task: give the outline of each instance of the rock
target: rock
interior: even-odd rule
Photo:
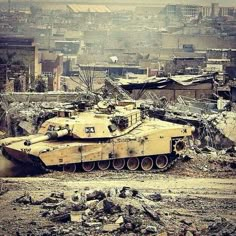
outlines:
[[[32,197],[30,195],[26,194],[24,194],[24,195],[20,197],[15,200],[16,203],[25,204],[26,205],[27,204],[31,204],[32,202]]]
[[[162,199],[162,197],[160,193],[155,193],[153,194],[147,196],[147,197],[149,200],[156,201],[161,201]]]
[[[44,199],[40,202],[43,203],[58,203],[60,200],[57,198],[52,197],[48,197]]]
[[[68,212],[60,212],[56,214],[55,214],[49,218],[51,221],[58,222],[66,222],[70,220],[70,213]]]
[[[30,224],[32,225],[36,225],[37,224],[36,221],[31,221]]]
[[[44,210],[41,214],[42,217],[47,217],[50,213],[47,209],[45,212]]]
[[[96,206],[96,210],[99,211],[103,210],[104,206],[103,208],[104,204],[103,201],[99,201]]]
[[[126,229],[129,230],[133,230],[133,225],[130,223],[126,223],[125,226]]]
[[[113,189],[109,189],[107,193],[107,197],[113,197],[117,195],[117,189],[115,188],[111,188]]]
[[[180,222],[185,224],[189,226],[193,223],[189,220],[185,219],[181,220]]]
[[[7,191],[8,193],[8,188],[5,187],[4,183],[1,182],[0,185],[0,196],[6,193]]]
[[[75,211],[80,211],[88,209],[86,208],[88,207],[84,204],[76,203],[78,204],[74,203],[72,206],[72,210]]]
[[[150,217],[156,221],[160,221],[160,218],[158,214],[153,210],[149,207],[143,205],[143,207],[146,213],[150,216],[152,216]]]
[[[91,193],[87,194],[86,199],[87,197],[87,201],[94,200],[96,199],[100,201],[103,200],[106,196],[104,192],[100,191],[96,191],[98,190],[95,191]]]
[[[65,234],[67,234],[71,231],[68,229],[62,229],[62,233]]]
[[[132,228],[137,228],[141,226],[142,225],[142,221],[136,216],[124,216],[124,221],[126,225],[128,223],[132,224]]]
[[[56,193],[51,193],[50,197],[54,198],[65,199],[64,194],[64,192],[58,192]]]
[[[63,202],[58,202],[60,203],[44,203],[42,206],[43,209],[55,209],[59,206],[62,206]]]
[[[135,207],[131,205],[128,205],[124,208],[127,209],[129,215],[136,215],[140,213],[140,210]]]
[[[103,201],[103,208],[105,213],[113,214],[119,212],[121,212],[121,207],[119,205],[115,205],[113,202],[106,199]]]
[[[152,226],[150,225],[146,227],[146,231],[152,233],[156,233],[157,231],[157,227],[156,226]]]
[[[167,232],[163,232],[157,235],[158,236],[168,236],[168,233]]]
[[[86,216],[90,215],[92,212],[89,208],[85,210],[84,213]]]
[[[124,219],[123,216],[121,216],[114,222],[117,224],[123,224],[124,223]]]
[[[213,147],[207,146],[206,146],[202,148],[203,153],[204,152],[211,153],[216,151]]]
[[[82,223],[83,222],[82,213],[77,211],[71,211],[70,214],[70,218],[72,222],[77,222]]]
[[[73,195],[71,196],[71,200],[74,202],[78,202],[80,198],[78,191],[75,191]]]
[[[100,200],[91,200],[89,201],[88,201],[85,203],[86,207],[93,208],[95,208],[97,204],[99,201]]]
[[[183,162],[187,162],[191,160],[192,159],[193,159],[191,156],[187,155],[183,155],[181,159]]]
[[[89,227],[99,227],[103,224],[100,222],[84,222],[84,226]]]
[[[102,230],[105,232],[112,232],[118,230],[120,228],[120,224],[106,224],[104,225]]]
[[[139,193],[138,190],[134,189],[132,189],[129,187],[123,187],[121,191],[120,192],[119,197],[124,198],[129,197],[133,197],[138,196]]]
[[[185,235],[186,236],[193,236],[193,234],[189,231],[187,231]]]

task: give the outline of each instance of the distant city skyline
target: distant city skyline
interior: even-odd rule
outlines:
[[[236,7],[236,1],[234,0],[198,0],[196,3],[196,0],[11,0],[12,3],[17,3],[22,2],[26,3],[33,2],[31,3],[38,2],[36,3],[42,2],[46,2],[50,3],[54,2],[67,3],[67,2],[71,3],[92,4],[90,3],[109,4],[115,4],[132,3],[143,4],[141,3],[148,4],[162,5],[169,4],[185,4],[204,5],[209,5],[212,3],[218,3],[222,6],[229,6]],[[7,0],[0,0],[1,3],[6,3],[9,1]]]

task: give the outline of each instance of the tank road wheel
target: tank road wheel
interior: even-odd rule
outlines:
[[[114,159],[112,162],[113,168],[116,170],[122,170],[124,168],[125,164],[125,159]]]
[[[167,156],[165,155],[161,155],[156,157],[156,162],[155,160],[156,166],[159,168],[157,169],[162,169],[166,168],[169,162],[169,160]]]
[[[150,157],[144,157],[141,162],[141,166],[142,170],[147,171],[151,170],[153,166],[153,159]]]
[[[98,166],[99,170],[103,170],[101,171],[107,170],[110,166],[110,161],[108,160],[104,161],[100,161],[98,162]]]
[[[88,172],[92,171],[95,167],[95,162],[83,162],[82,165],[82,169],[87,172]]]
[[[139,165],[140,162],[138,158],[134,157],[133,158],[129,158],[127,161],[127,165],[128,169],[133,171],[138,169]]]
[[[67,172],[74,173],[76,170],[76,164],[64,164],[63,167],[63,172]]]

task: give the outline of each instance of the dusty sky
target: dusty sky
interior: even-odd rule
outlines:
[[[85,3],[83,4],[90,3],[102,3],[106,4],[107,3],[111,4],[122,3],[145,3],[143,4],[150,3],[164,5],[169,3],[176,4],[186,4],[205,5],[209,5],[213,2],[219,3],[221,7],[222,6],[229,6],[236,7],[236,0],[11,0],[12,3],[23,2],[27,3],[34,2],[40,3],[41,2],[52,2],[69,3],[67,2],[74,3]],[[8,0],[0,0],[0,2],[8,3]]]

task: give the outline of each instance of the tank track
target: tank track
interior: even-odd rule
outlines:
[[[161,169],[155,166],[152,167],[150,171],[146,171],[148,172],[161,173],[166,171],[173,167],[180,158],[180,155],[178,154],[172,153],[168,155],[168,156],[169,162],[166,167],[162,168]],[[131,170],[127,168],[127,164],[125,166],[125,167],[120,170],[117,170],[112,167],[112,165],[106,170],[110,171],[108,170],[122,171],[139,172],[141,171],[146,172],[145,170],[141,170],[140,164],[139,167],[137,170]],[[95,161],[95,163],[96,167],[99,161]],[[75,165],[81,166],[81,163],[79,163]],[[125,158],[126,162],[127,163],[127,160],[130,158]],[[78,170],[77,168],[75,172],[78,172]],[[108,161],[111,161],[115,159],[112,159]],[[99,170],[99,168],[96,168],[96,170]],[[83,170],[82,170],[82,172],[87,172]],[[155,160],[155,157],[152,158]],[[82,169],[81,167],[78,169]],[[170,155],[172,156],[169,157],[169,155]],[[95,169],[91,170],[94,171]],[[139,159],[142,160],[142,158]]]
[[[31,157],[35,160],[33,165],[28,165],[20,162],[11,157],[11,156],[3,151],[3,156],[14,163],[18,166],[23,167],[25,168],[27,165],[27,168],[31,167],[33,169],[37,170],[37,172],[47,173],[52,171],[52,169],[59,169],[56,167],[46,167],[38,158],[34,157]],[[168,159],[168,164],[163,168],[159,168],[153,164],[152,168],[146,171],[152,171],[155,173],[159,173],[164,172],[168,170],[173,166],[174,166],[180,157],[180,155],[179,155],[174,152],[172,153],[167,155]],[[137,170],[138,171],[140,172],[141,166],[140,162],[138,168],[134,170],[129,169],[127,166],[127,162],[128,160],[133,158],[132,156],[131,158],[127,158],[123,159],[125,161],[125,165],[119,170],[115,170],[118,171],[122,171],[124,170],[133,172]],[[75,163],[70,165],[75,165],[76,167],[73,171],[67,171],[70,172],[78,172],[78,169],[81,169],[82,163]],[[106,169],[109,170],[114,169],[114,167],[112,167],[112,161],[116,159],[111,159],[107,161],[111,162],[110,163],[110,166]],[[97,168],[95,169],[102,170],[97,167],[99,161],[95,161],[94,164]],[[151,158],[155,163],[155,158],[158,156],[152,156]],[[141,162],[143,158],[136,158]],[[59,166],[63,169],[63,165]],[[146,172],[145,170],[141,170],[141,171]],[[96,168],[94,168],[90,171],[92,171]],[[85,172],[87,171],[83,170],[81,170]],[[80,167],[80,168],[78,168],[79,165]]]
[[[180,158],[180,156],[178,155],[176,155],[176,158],[169,162],[169,163],[165,168],[161,169],[156,169],[154,170],[158,173],[164,172],[170,169],[171,167],[172,169],[172,165],[173,167]]]

